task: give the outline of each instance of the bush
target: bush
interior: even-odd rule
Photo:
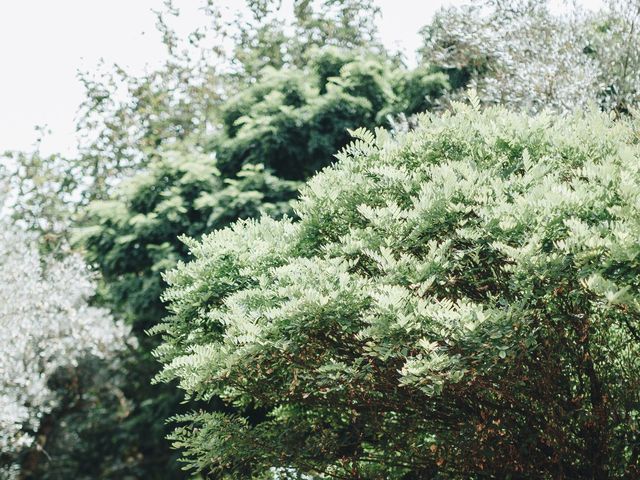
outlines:
[[[454,115],[423,117],[417,130],[393,138],[384,131],[356,131],[356,140],[339,154],[339,162],[313,178],[304,188],[297,209],[300,220],[247,220],[188,243],[193,258],[166,275],[170,287],[164,296],[172,313],[157,330],[165,340],[156,353],[165,365],[160,380],[177,379],[189,398],[223,398],[234,412],[199,412],[177,418],[185,423],[173,433],[175,445],[183,447],[189,466],[217,477],[257,478],[278,467],[316,478],[452,478],[485,476],[491,478],[629,478],[639,475],[640,310],[640,172],[637,127],[593,112],[566,117],[543,114],[532,117],[492,108],[480,113],[473,97],[474,108],[456,105]]]

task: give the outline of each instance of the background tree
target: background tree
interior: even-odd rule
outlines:
[[[95,290],[94,276],[78,255],[68,255],[61,259],[49,255],[41,256],[38,249],[37,237],[10,222],[6,215],[1,215],[0,223],[0,349],[3,353],[0,363],[0,472],[4,479],[30,475],[36,453],[45,456],[52,415],[59,410],[71,408],[69,398],[78,376],[77,366],[90,357],[96,362],[113,360],[129,341],[129,330],[122,322],[115,322],[107,310],[90,306],[89,301]],[[56,386],[65,377],[68,389],[62,395]]]
[[[421,51],[423,60],[447,73],[454,91],[453,98],[458,98],[468,86],[476,88],[482,101],[491,104],[505,104],[514,108],[536,111],[546,108],[561,111],[580,109],[593,103],[607,111],[614,110],[619,113],[628,113],[629,107],[637,103],[640,80],[637,76],[640,46],[637,26],[640,13],[640,5],[635,1],[609,0],[599,12],[586,12],[578,6],[567,3],[562,13],[553,13],[549,1],[511,0],[506,1],[484,0],[457,7],[452,7],[440,10],[431,23],[423,28],[424,45]]]
[[[177,418],[185,423],[172,436],[194,470],[216,478],[260,478],[276,466],[316,478],[405,479],[423,478],[510,477],[632,478],[639,474],[640,439],[637,432],[640,293],[637,237],[640,233],[637,125],[592,112],[570,116],[512,114],[498,107],[479,112],[479,98],[472,96],[473,108],[457,104],[453,115],[423,117],[417,130],[393,138],[383,130],[355,132],[356,140],[340,153],[338,162],[306,183],[296,209],[300,219],[244,221],[187,243],[194,258],[166,275],[171,286],[165,295],[172,313],[155,331],[165,335],[157,354],[165,365],[160,380],[177,380],[189,399],[223,398],[235,413],[203,411]],[[266,413],[261,421],[242,413],[249,406]]]
[[[640,92],[640,3],[635,0],[628,1],[618,0],[610,0],[606,2],[606,8],[597,14],[591,24],[591,34],[588,52],[597,58],[600,65],[599,81],[603,87],[600,94],[600,100],[605,109],[610,109],[622,113],[627,113],[638,103]]]
[[[583,108],[598,97],[599,68],[597,60],[584,52],[589,44],[587,22],[577,9],[563,14],[552,14],[548,1],[513,0],[509,1],[487,0],[439,10],[431,23],[423,28],[424,45],[421,51],[424,60],[448,73],[453,87],[461,94],[469,87],[476,88],[481,101],[492,104],[502,104],[531,111],[539,111],[545,108],[563,111]]]

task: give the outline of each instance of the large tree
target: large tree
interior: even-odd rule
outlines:
[[[393,138],[383,130],[355,132],[356,140],[338,155],[339,161],[309,181],[296,208],[300,219],[245,221],[188,243],[193,259],[166,275],[171,286],[164,296],[172,313],[155,331],[165,335],[157,354],[165,366],[160,379],[178,381],[188,398],[223,398],[232,412],[200,411],[183,417],[173,437],[193,469],[216,478],[258,478],[275,468],[319,478],[387,479],[458,478],[634,478],[640,475],[639,398],[640,308],[639,257],[640,211],[637,122],[618,121],[594,112],[566,116],[513,114],[497,107],[480,112],[478,97],[472,96],[473,107],[456,104],[453,115],[424,116],[416,130]],[[258,410],[259,419],[246,413]]]

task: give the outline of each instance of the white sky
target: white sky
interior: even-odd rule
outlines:
[[[42,147],[44,152],[73,153],[75,144],[74,117],[83,95],[82,87],[76,77],[77,70],[93,70],[102,58],[107,64],[118,63],[133,72],[142,73],[146,66],[158,65],[165,52],[155,28],[155,17],[151,9],[162,9],[162,0],[0,0],[0,151],[29,149],[36,138],[35,125],[47,125],[52,132]],[[379,28],[382,41],[389,48],[402,50],[412,62],[414,53],[421,44],[417,31],[427,23],[440,6],[468,3],[464,0],[374,0],[380,5],[382,12]],[[181,9],[183,25],[198,24],[197,8],[202,0],[175,0],[174,5]],[[602,0],[581,0],[581,4],[588,8],[597,8]],[[232,8],[242,4],[242,0],[224,0]]]

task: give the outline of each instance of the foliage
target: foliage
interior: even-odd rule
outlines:
[[[600,100],[606,109],[610,109],[625,113],[634,108],[640,98],[640,32],[638,28],[640,21],[640,3],[636,0],[608,0],[604,9],[591,22],[591,32],[588,52],[597,59],[600,65],[599,82],[603,87]]]
[[[40,255],[35,236],[10,223],[4,216],[0,222],[0,349],[4,353],[0,359],[0,466],[0,475],[10,477],[17,476],[22,461],[27,473],[30,466],[30,450],[42,448],[46,441],[48,416],[66,402],[54,387],[55,379],[65,372],[72,376],[79,364],[88,356],[96,361],[112,359],[128,342],[128,328],[120,322],[114,322],[107,310],[90,306],[88,302],[95,292],[94,277],[78,255],[67,255],[61,259]]]
[[[91,182],[81,192],[90,200],[108,198],[108,191],[121,179],[144,168],[151,154],[161,148],[173,148],[175,144],[185,142],[198,145],[204,136],[216,129],[218,108],[224,101],[238,92],[241,86],[249,86],[259,78],[264,67],[303,66],[307,61],[306,53],[315,47],[327,45],[383,53],[383,49],[375,40],[375,25],[372,19],[379,13],[377,8],[364,0],[295,1],[292,25],[284,25],[281,19],[281,2],[273,0],[247,1],[248,13],[231,20],[224,17],[222,9],[212,1],[202,2],[205,25],[195,29],[182,39],[172,25],[181,12],[170,0],[165,0],[163,10],[156,12],[157,24],[167,51],[167,61],[158,68],[136,76],[117,64],[110,68],[102,68],[91,74],[84,72],[78,76],[85,88],[85,97],[78,116],[77,130],[80,135],[79,156],[74,162]],[[229,37],[233,42],[230,49],[223,48]]]
[[[3,200],[11,209],[11,217],[28,230],[37,234],[37,239],[49,250],[55,251],[66,242],[73,212],[73,192],[78,189],[78,169],[72,167],[72,162],[59,155],[42,155],[37,147],[33,152],[7,152],[1,157],[7,168],[0,172],[1,181],[8,184],[9,192]]]
[[[539,111],[546,108],[562,111],[584,108],[588,104],[597,100],[601,72],[597,60],[584,52],[590,44],[586,19],[577,10],[563,15],[550,13],[548,1],[516,0],[503,1],[484,0],[457,7],[450,7],[439,11],[431,23],[422,30],[424,45],[421,51],[424,60],[448,73],[453,87],[461,94],[470,86],[476,88],[482,101],[491,104],[503,104],[530,111]],[[607,46],[617,48],[617,42]]]
[[[163,285],[160,273],[187,253],[176,237],[181,234],[196,236],[236,220],[265,214],[277,217],[290,210],[289,202],[295,195],[298,183],[273,175],[273,157],[245,159],[240,154],[238,167],[217,174],[223,133],[206,142],[221,125],[220,107],[223,102],[262,80],[262,66],[305,65],[308,49],[313,42],[342,46],[344,40],[351,47],[360,27],[349,19],[360,15],[351,5],[370,10],[366,2],[333,2],[334,8],[319,15],[315,12],[320,5],[308,3],[297,12],[296,37],[301,40],[307,28],[323,34],[321,38],[309,33],[309,42],[279,64],[276,56],[281,47],[266,37],[254,43],[253,29],[241,19],[226,26],[216,5],[209,1],[207,12],[211,21],[206,28],[194,31],[184,43],[172,29],[172,19],[180,12],[166,1],[165,10],[157,16],[169,57],[165,66],[141,76],[133,76],[119,67],[96,76],[82,75],[88,97],[82,107],[78,129],[81,135],[80,156],[71,163],[82,167],[80,178],[87,178],[92,183],[81,191],[81,236],[88,258],[103,275],[99,300],[130,322],[141,346],[125,364],[127,380],[120,385],[128,414],[122,417],[116,407],[86,409],[65,420],[67,427],[59,429],[59,452],[69,467],[49,474],[76,477],[86,474],[85,458],[95,458],[91,474],[100,479],[130,475],[148,478],[182,478],[167,450],[165,418],[181,411],[179,393],[171,386],[148,386],[149,381],[158,371],[149,351],[157,345],[143,331],[167,313],[158,299]],[[323,141],[330,143],[327,159],[341,145],[327,133]],[[235,41],[233,60],[219,45],[227,45],[226,37]],[[79,436],[89,443],[78,448],[66,439]],[[262,140],[277,139],[284,129],[263,135]],[[261,50],[258,58],[264,65],[254,64],[251,49]],[[350,128],[361,124],[354,112]],[[251,8],[271,2],[248,2]],[[110,445],[99,438],[118,438]],[[86,211],[82,206],[87,199],[93,201]],[[134,177],[115,190],[123,178]],[[246,37],[235,35],[245,27]],[[372,23],[362,24],[372,31]],[[258,23],[268,20],[257,16]],[[227,141],[226,148],[235,148]]]
[[[379,9],[374,3],[363,0],[294,0],[293,5],[293,12],[284,12],[282,0],[247,0],[247,6],[251,15],[245,16],[239,15],[230,34],[235,42],[231,57],[232,76],[244,82],[250,83],[253,79],[258,78],[265,67],[272,67],[278,69],[288,66],[303,67],[308,61],[307,53],[321,47],[334,47],[352,51],[373,52],[379,55],[387,55],[377,38],[376,20],[380,13]],[[285,23],[282,19],[291,16],[291,20]]]
[[[216,154],[199,153],[185,144],[182,149],[154,155],[147,170],[125,183],[113,199],[91,203],[80,235],[90,262],[98,267],[106,282],[108,303],[126,316],[140,332],[157,322],[165,312],[159,299],[162,288],[161,272],[174,266],[178,260],[186,258],[187,250],[177,238],[181,235],[197,237],[208,231],[223,227],[238,219],[255,218],[263,214],[278,217],[292,212],[288,203],[296,196],[297,182],[330,163],[332,154],[348,142],[348,129],[384,121],[384,114],[416,102],[419,95],[414,88],[405,100],[396,100],[389,78],[403,76],[407,79],[404,85],[421,85],[435,97],[447,87],[442,75],[390,70],[389,64],[375,64],[372,58],[356,60],[353,55],[332,49],[315,53],[308,69],[266,70],[259,82],[230,99],[221,110],[222,131],[212,137],[205,148]]]
[[[85,97],[79,109],[76,129],[79,135],[78,148],[79,154],[73,163],[81,168],[90,182],[82,191],[84,198],[90,200],[107,198],[111,189],[122,179],[144,168],[152,153],[162,147],[170,148],[177,143],[187,141],[197,144],[199,139],[214,127],[216,105],[220,104],[223,77],[218,67],[226,55],[219,45],[225,33],[219,12],[213,8],[207,9],[207,28],[197,28],[182,38],[172,27],[180,12],[169,0],[164,0],[164,9],[156,11],[157,23],[167,55],[163,65],[137,76],[119,65],[106,66],[102,65],[93,72],[80,72],[78,76],[85,89]]]
[[[80,78],[85,88],[85,98],[80,110],[77,128],[80,135],[79,156],[74,162],[92,182],[81,191],[88,200],[107,198],[109,190],[123,178],[144,168],[151,153],[164,146],[168,148],[187,139],[194,142],[212,128],[214,106],[219,102],[219,83],[212,67],[193,65],[189,60],[171,59],[164,67],[141,76],[135,76],[116,66],[113,71],[105,70],[92,75],[82,74]]]
[[[13,333],[68,353],[45,362],[26,362],[42,396],[26,398],[0,367],[2,462],[26,478],[184,478],[174,460],[181,453],[202,476],[241,478],[420,478],[513,477],[627,478],[639,476],[638,399],[637,197],[632,187],[638,183],[636,125],[593,115],[526,117],[492,109],[479,114],[479,103],[504,103],[519,111],[580,110],[594,101],[603,109],[632,114],[639,93],[638,2],[610,0],[600,13],[552,14],[547,1],[488,0],[441,11],[424,31],[423,65],[411,71],[382,49],[375,30],[376,6],[363,0],[295,0],[291,20],[282,23],[283,3],[277,0],[246,0],[247,13],[227,22],[216,2],[207,1],[208,26],[181,40],[171,24],[180,11],[168,0],[157,21],[169,57],[161,67],[136,77],[118,66],[80,78],[87,91],[78,120],[78,158],[15,152],[7,156],[17,197],[4,205],[20,227],[2,223],[8,251],[24,253],[26,271],[0,284],[9,311],[17,291],[38,308],[59,308],[37,300],[53,291],[74,309],[94,313],[51,333],[65,339],[45,340],[55,322]],[[107,306],[131,326],[140,346],[122,353],[126,329],[88,302],[94,288],[87,268],[64,248],[71,224],[80,221],[78,237],[88,260],[102,275],[95,304]],[[144,333],[168,313],[159,298],[166,285],[161,273],[174,267],[166,296],[172,315],[156,330],[166,335],[158,354],[166,366],[160,379],[177,381],[187,392],[188,404],[173,384],[149,386],[159,367],[150,354],[160,341]],[[440,108],[465,94],[468,85],[478,88],[470,109],[457,105],[454,116],[424,118],[417,113]],[[333,168],[334,154],[349,142],[349,129],[391,126],[398,135],[361,130]],[[91,337],[99,317],[121,333],[118,341]],[[185,422],[172,436],[178,452],[169,452],[164,421],[169,415]],[[322,170],[306,187],[295,212],[292,205],[301,181]],[[67,340],[84,324],[89,332],[73,344]],[[0,278],[5,264],[18,261],[0,251]],[[68,266],[51,287],[56,264]],[[75,281],[92,286],[66,292]],[[43,284],[33,293],[21,282]],[[17,444],[26,431],[29,449]],[[105,355],[94,355],[104,339]],[[34,324],[33,314],[19,316]]]
[[[391,85],[394,91],[396,103],[388,114],[391,115],[413,115],[427,111],[431,111],[436,108],[441,97],[445,95],[450,88],[447,76],[441,72],[437,72],[435,68],[426,66],[421,66],[413,70],[407,71],[399,69],[395,71],[391,81]]]
[[[309,181],[296,208],[300,220],[247,220],[187,243],[193,258],[165,275],[170,287],[164,295],[172,314],[156,329],[165,340],[156,353],[165,365],[159,380],[177,380],[189,399],[222,397],[234,412],[200,411],[177,418],[185,423],[173,433],[174,444],[184,449],[189,467],[215,478],[259,478],[276,466],[316,478],[416,479],[421,478],[634,478],[640,475],[639,399],[640,308],[639,257],[640,210],[637,122],[618,121],[594,112],[568,116],[515,114],[496,107],[480,113],[478,97],[471,95],[473,108],[455,103],[454,114],[423,116],[417,130],[394,137],[383,131],[356,130],[356,140],[339,154],[339,161]],[[246,412],[258,410],[265,416],[259,420]]]
[[[485,0],[440,10],[430,24],[423,28],[424,45],[421,51],[424,60],[447,74],[454,90],[453,98],[458,98],[469,85],[476,88],[482,101],[491,104],[502,103],[517,109],[536,111],[546,108],[562,111],[580,109],[590,104],[596,104],[606,111],[614,110],[618,113],[628,113],[638,101],[640,89],[640,32],[637,26],[640,19],[640,4],[636,1],[610,0],[605,3],[605,7],[596,13],[584,13],[576,6],[565,5],[564,14],[552,14],[549,1],[512,0],[506,1]]]
[[[275,178],[261,166],[247,167],[240,172],[237,179],[222,179],[216,167],[214,155],[192,152],[169,151],[152,160],[147,170],[122,184],[116,197],[109,200],[93,202],[87,212],[86,226],[78,231],[78,239],[85,246],[88,261],[99,269],[107,286],[104,301],[113,306],[134,326],[134,330],[141,335],[164,314],[164,308],[159,300],[163,287],[160,273],[176,264],[179,259],[186,258],[186,248],[177,240],[180,235],[200,236],[204,231],[221,227],[239,218],[257,217],[263,211],[276,217],[290,211],[289,202],[296,190],[296,184]]]
[[[62,400],[46,419],[43,429],[46,434],[46,441],[41,451],[29,451],[29,462],[23,462],[21,474],[25,479],[56,480],[71,478],[80,480],[137,478],[164,480],[185,478],[177,463],[178,451],[171,451],[163,440],[168,431],[161,419],[179,412],[179,397],[170,394],[173,388],[148,387],[148,378],[155,370],[149,370],[149,363],[141,360],[140,350],[131,348],[114,359],[103,361],[92,358],[83,358],[74,370],[60,370],[50,383],[51,387]]]
[[[121,387],[128,409],[127,415],[116,422],[113,406],[97,412],[88,411],[78,417],[85,420],[82,434],[89,437],[93,445],[118,458],[131,458],[129,464],[118,470],[103,459],[95,461],[103,470],[98,478],[117,478],[123,471],[145,478],[184,478],[165,439],[170,430],[165,424],[166,418],[184,410],[180,405],[181,397],[173,386],[150,386],[150,380],[157,372],[157,364],[149,353],[158,343],[144,332],[167,313],[160,301],[160,294],[164,287],[160,272],[174,266],[180,258],[186,258],[186,250],[176,238],[181,234],[198,236],[204,231],[222,226],[233,220],[267,214],[277,216],[290,209],[289,201],[295,192],[297,184],[276,178],[261,166],[244,167],[235,179],[223,179],[215,166],[215,155],[175,150],[156,156],[149,163],[146,171],[123,183],[112,199],[91,203],[86,214],[86,226],[78,232],[84,245],[87,259],[102,272],[101,303],[109,305],[131,325],[139,340],[140,347],[125,365],[128,377]],[[67,451],[66,455],[77,463],[78,472],[84,471],[82,451]],[[106,437],[121,440],[115,445],[105,445],[98,439]]]
[[[228,100],[221,108],[223,131],[212,139],[210,147],[216,150],[220,169],[227,175],[234,175],[242,165],[261,163],[272,169],[277,176],[297,180],[306,178],[331,163],[333,154],[348,142],[348,129],[362,126],[371,127],[386,123],[386,117],[403,111],[412,113],[424,106],[429,105],[446,91],[448,85],[443,75],[420,70],[415,72],[393,66],[382,58],[370,55],[363,58],[343,50],[324,49],[313,51],[309,56],[309,66],[304,69],[265,70],[259,82]]]

